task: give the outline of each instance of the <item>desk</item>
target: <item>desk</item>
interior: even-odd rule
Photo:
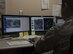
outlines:
[[[7,44],[9,43],[5,42],[9,40],[2,40],[4,39],[0,40],[0,54],[33,54],[33,52],[34,48],[32,43],[30,43],[29,45],[25,45],[15,46],[11,46]]]
[[[27,45],[12,46],[8,45],[7,41],[9,41],[10,40],[2,39],[0,41],[0,54],[35,54],[34,49],[35,51],[33,44],[31,43]],[[36,37],[40,38],[42,36],[31,35],[29,36],[26,37],[26,35],[23,39],[35,38]],[[16,39],[16,38],[15,37],[15,39]]]

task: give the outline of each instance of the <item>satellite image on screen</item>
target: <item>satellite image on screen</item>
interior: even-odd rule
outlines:
[[[35,26],[34,25],[35,30],[43,30],[43,20],[41,19],[37,19],[35,21],[34,19],[34,24]]]
[[[6,28],[17,28],[18,27],[19,29],[20,25],[20,20],[11,20],[10,19],[6,20],[7,25],[6,23]]]

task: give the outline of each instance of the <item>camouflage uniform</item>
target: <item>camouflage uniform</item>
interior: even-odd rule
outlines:
[[[66,22],[65,23],[65,24],[60,27],[56,26],[54,26],[50,29],[48,31],[45,35],[44,38],[44,40],[41,40],[41,39],[36,43],[36,47],[35,47],[37,52],[41,53],[39,54],[46,52],[51,51],[49,50],[54,50],[54,54],[68,54],[69,53],[70,43],[70,38],[73,32],[73,19],[71,19]]]

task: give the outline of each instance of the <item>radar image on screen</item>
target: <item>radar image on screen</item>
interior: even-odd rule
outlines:
[[[33,21],[35,22],[34,23],[35,27],[34,25],[35,30],[38,30],[36,31],[41,30],[39,31],[43,30],[44,30],[43,23],[43,19],[37,19]]]
[[[7,28],[19,28],[20,26],[20,20],[14,20],[8,19],[10,20],[6,20],[6,24],[7,22],[6,27]]]
[[[44,18],[44,30],[46,30],[52,27],[53,23],[53,19],[49,18]]]

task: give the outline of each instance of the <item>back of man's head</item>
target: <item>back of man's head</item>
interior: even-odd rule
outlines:
[[[73,0],[62,0],[62,10],[61,8],[62,17],[67,18],[71,17],[72,15],[73,17]]]

